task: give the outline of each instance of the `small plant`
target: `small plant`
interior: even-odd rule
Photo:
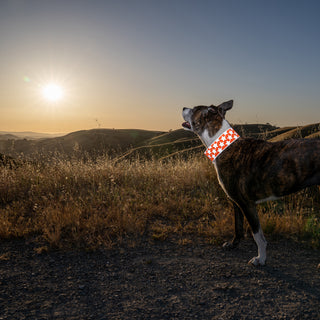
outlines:
[[[311,238],[311,242],[314,247],[319,248],[320,246],[320,220],[319,218],[315,216],[312,216],[308,218],[305,225],[305,231],[307,236]]]

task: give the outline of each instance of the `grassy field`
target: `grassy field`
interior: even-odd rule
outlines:
[[[182,244],[187,243],[200,236],[207,241],[214,243],[220,243],[225,239],[233,236],[233,218],[232,209],[217,181],[213,165],[204,157],[194,156],[184,159],[178,157],[167,161],[160,161],[155,159],[142,161],[138,159],[117,161],[104,156],[95,161],[63,160],[57,157],[49,162],[42,160],[26,163],[14,169],[6,167],[0,168],[0,238],[5,239],[20,237],[31,238],[38,242],[40,251],[52,248],[85,248],[92,249],[101,246],[110,246],[124,241],[132,245],[146,237],[153,241],[163,240],[169,238]],[[276,201],[259,205],[258,209],[264,231],[269,235],[293,237],[319,247],[320,235],[320,208],[319,187],[315,187]]]

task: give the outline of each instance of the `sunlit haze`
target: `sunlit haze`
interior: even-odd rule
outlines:
[[[63,88],[59,85],[53,83],[49,83],[49,84],[44,85],[41,89],[42,94],[44,99],[51,102],[58,102],[62,99],[64,94],[63,92]]]
[[[217,104],[230,99],[234,99],[234,109],[227,114],[227,119],[234,123],[269,123],[280,126],[309,124],[320,121],[320,68],[319,55],[320,1],[272,0],[267,1],[257,0],[195,1],[183,0],[132,0],[124,1],[94,0],[90,1],[78,0],[2,0],[0,4],[0,39],[1,43],[0,76],[0,131],[68,132],[99,127],[104,128],[130,128],[154,130],[180,129],[182,120],[181,113],[182,108],[203,104]]]

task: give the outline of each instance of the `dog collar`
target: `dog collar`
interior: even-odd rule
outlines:
[[[240,137],[237,133],[233,128],[229,128],[224,132],[209,146],[205,152],[205,154],[211,161],[215,161],[218,156],[235,141]]]

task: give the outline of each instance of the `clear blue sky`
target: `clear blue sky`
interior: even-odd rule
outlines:
[[[100,0],[1,0],[0,5],[0,130],[20,131],[25,130],[48,132],[66,132],[97,127],[138,128],[157,130],[175,129],[181,127],[181,108],[202,104],[216,104],[234,98],[234,108],[226,117],[235,123],[270,123],[282,126],[320,122],[320,64],[319,60],[320,38],[320,1],[287,0],[226,0],[222,1],[184,0]],[[58,84],[63,88],[64,96],[61,100],[53,103],[42,96],[41,88],[51,82]]]

